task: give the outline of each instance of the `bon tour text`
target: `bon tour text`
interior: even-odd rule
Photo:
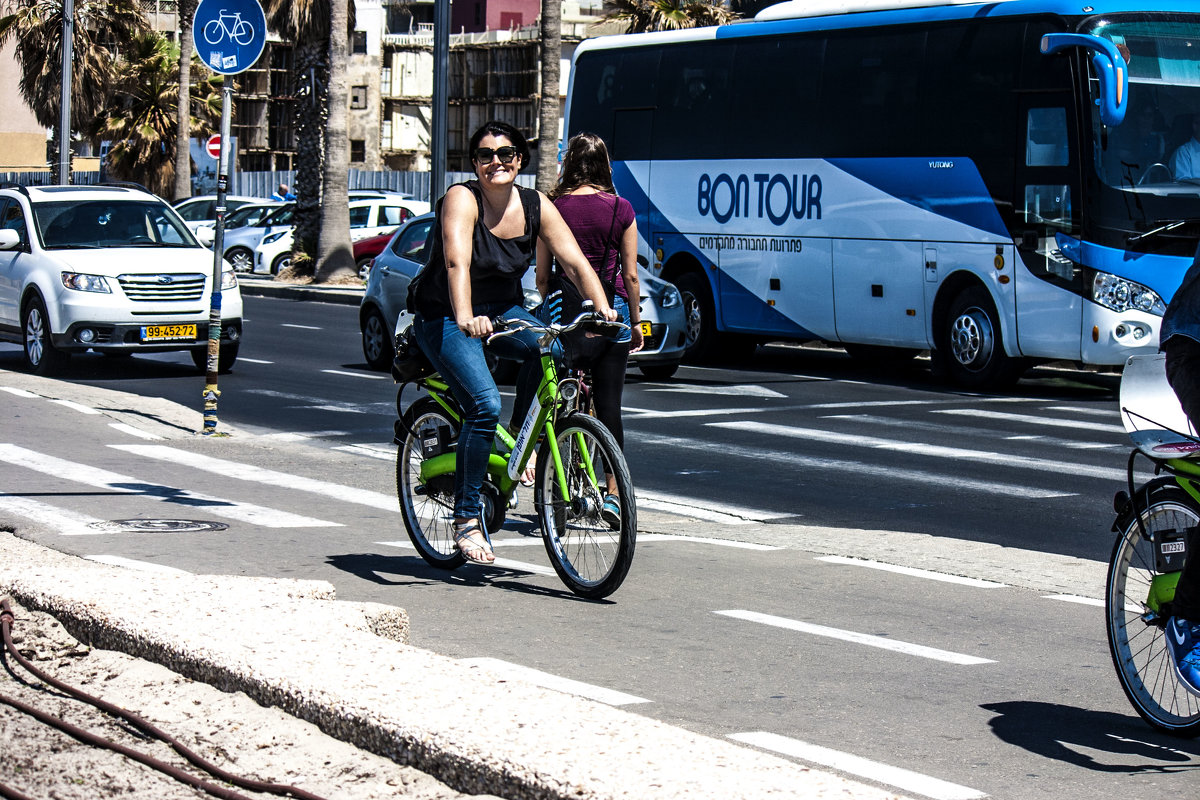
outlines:
[[[821,219],[821,205],[822,183],[818,175],[790,175],[761,173],[733,175],[722,173],[714,177],[706,173],[700,175],[698,182],[697,209],[701,217],[710,215],[717,223],[724,223],[735,217],[749,217],[753,208],[759,218],[767,217],[774,225],[782,226],[790,219]]]

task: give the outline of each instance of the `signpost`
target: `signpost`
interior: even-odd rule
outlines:
[[[266,42],[266,19],[258,0],[200,0],[195,12],[193,28],[194,48],[199,58],[214,71],[227,76],[240,73],[251,67],[261,55]],[[208,334],[208,350],[202,435],[216,435],[220,336],[221,332],[221,291],[225,205],[229,179],[230,117],[233,91],[229,81],[225,81],[222,93],[221,133],[206,141],[206,151],[218,158],[218,173],[213,276]]]

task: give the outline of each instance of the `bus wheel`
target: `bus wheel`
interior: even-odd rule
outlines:
[[[715,312],[708,286],[702,275],[694,273],[685,273],[673,281],[680,292],[685,315],[685,329],[686,339],[685,360],[694,362],[709,359],[714,354],[716,335]]]
[[[998,389],[1010,386],[1018,379],[1023,371],[1022,360],[1010,358],[1004,351],[997,312],[988,292],[980,286],[972,286],[960,292],[954,299],[944,320],[937,355],[945,372],[952,382],[964,387],[976,389]]]

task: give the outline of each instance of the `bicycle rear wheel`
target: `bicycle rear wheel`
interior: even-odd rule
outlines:
[[[555,432],[563,472],[561,479],[548,444],[543,444],[538,451],[535,491],[535,501],[546,549],[555,571],[573,593],[589,598],[603,598],[615,591],[626,577],[634,555],[636,532],[636,507],[632,483],[626,462],[613,436],[597,419],[581,414],[571,414],[563,419]],[[614,475],[621,513],[617,528],[613,529],[601,514],[606,492],[605,475]]]
[[[1180,530],[1200,524],[1200,506],[1170,479],[1153,481],[1139,491],[1135,504],[1143,522],[1141,527],[1131,508],[1118,517],[1116,526],[1120,533],[1111,558],[1106,591],[1107,631],[1112,659],[1125,694],[1141,717],[1153,727],[1172,735],[1191,738],[1200,734],[1200,700],[1180,683],[1168,653],[1163,627],[1164,621],[1148,603],[1152,581],[1157,574],[1153,540],[1160,531]]]
[[[396,471],[397,493],[405,527],[414,546],[425,561],[434,567],[452,569],[463,564],[465,559],[453,539],[454,473],[421,482],[420,469],[423,460],[422,439],[437,435],[438,428],[447,428],[452,436],[457,436],[459,426],[435,400],[423,396],[412,404],[402,418],[407,433],[398,450]]]

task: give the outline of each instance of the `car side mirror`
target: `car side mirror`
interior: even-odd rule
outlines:
[[[0,229],[0,251],[8,251],[21,249],[22,244],[20,235],[16,230],[10,229]]]

